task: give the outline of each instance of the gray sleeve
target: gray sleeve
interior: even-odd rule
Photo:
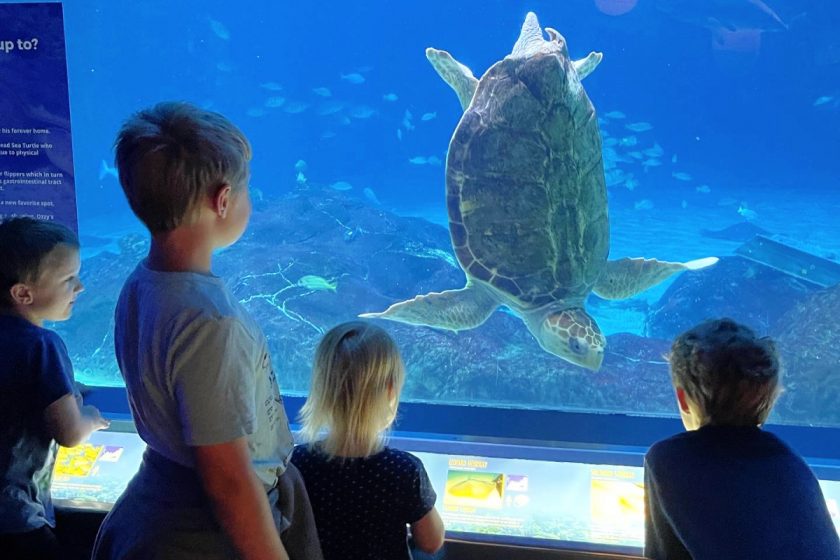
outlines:
[[[179,334],[172,346],[172,387],[177,405],[185,444],[192,446],[201,446],[225,443],[249,434],[255,430],[255,402],[254,355],[258,348],[256,342],[236,318],[207,318],[197,320]]]

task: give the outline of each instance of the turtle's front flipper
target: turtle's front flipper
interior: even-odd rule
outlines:
[[[474,328],[482,324],[498,306],[499,302],[486,288],[469,283],[465,288],[417,296],[412,299],[391,305],[386,311],[379,313],[364,313],[359,317],[368,318],[381,318],[410,324],[423,325],[457,331]]]
[[[579,79],[582,80],[594,71],[603,58],[603,54],[599,52],[591,52],[583,59],[574,61],[573,63],[575,68],[578,73]]]
[[[441,78],[449,84],[457,94],[463,110],[466,111],[477,88],[478,82],[469,68],[455,60],[448,52],[436,49],[430,47],[426,49],[426,56]]]
[[[599,296],[606,299],[621,299],[633,296],[659,283],[677,272],[688,270],[698,270],[713,265],[718,262],[718,257],[709,257],[683,263],[660,261],[655,259],[633,258],[626,258],[607,262],[602,273],[592,290]]]

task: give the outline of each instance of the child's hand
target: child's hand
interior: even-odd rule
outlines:
[[[95,407],[91,405],[86,405],[82,407],[82,414],[91,420],[95,431],[105,429],[110,426],[110,421],[102,417],[100,411]]]

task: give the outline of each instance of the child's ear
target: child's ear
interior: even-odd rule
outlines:
[[[13,302],[19,305],[28,305],[32,304],[34,297],[30,288],[25,283],[17,283],[10,288],[10,294]]]
[[[213,204],[213,210],[220,218],[225,218],[230,204],[231,199],[232,187],[228,184],[222,184],[216,191],[213,196],[212,202]]]
[[[682,387],[675,387],[676,394],[679,405],[681,411],[686,414],[690,414],[691,412],[688,402],[688,398],[685,391]]]

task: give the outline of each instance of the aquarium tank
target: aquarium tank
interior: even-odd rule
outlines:
[[[114,166],[112,145],[119,126],[131,113],[163,100],[184,100],[225,115],[245,131],[253,146],[251,185],[254,212],[244,238],[215,257],[214,268],[266,332],[283,393],[306,395],[314,347],[326,329],[363,314],[396,337],[407,367],[404,401],[494,408],[677,416],[666,359],[674,336],[705,318],[729,316],[776,340],[784,363],[784,392],[772,416],[773,423],[840,427],[840,74],[840,7],[828,0],[479,0],[403,2],[145,1],[67,0],[64,5],[83,283],[86,287],[69,322],[54,325],[67,342],[79,380],[88,385],[122,386],[113,351],[113,309],[123,281],[148,250],[148,236],[125,202]],[[522,62],[542,48],[556,49],[564,70]]]

